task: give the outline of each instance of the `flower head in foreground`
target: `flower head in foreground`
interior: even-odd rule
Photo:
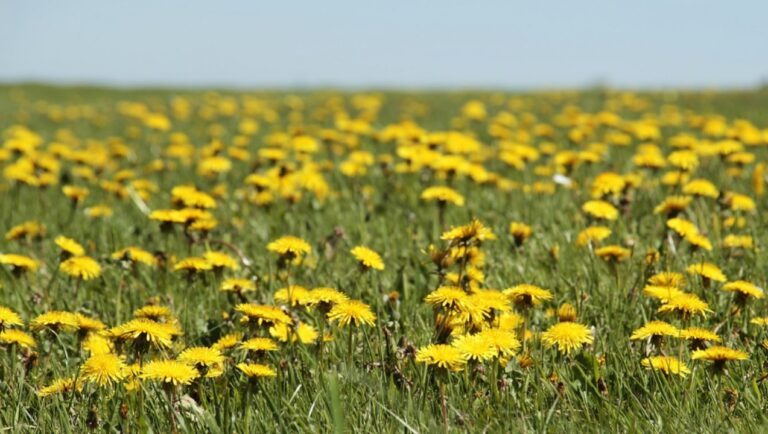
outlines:
[[[32,319],[29,324],[31,329],[35,331],[45,329],[62,330],[75,331],[78,327],[77,317],[73,313],[64,311],[48,311]]]
[[[0,331],[0,344],[9,345],[15,344],[23,348],[32,348],[36,347],[36,341],[32,336],[25,332],[20,330],[14,329],[7,329],[9,330]]]
[[[298,258],[311,252],[311,247],[307,242],[300,238],[293,236],[283,236],[271,242],[267,245],[267,250],[271,252],[276,253],[282,257],[291,260],[295,258]]]
[[[469,295],[462,289],[455,286],[441,286],[427,295],[424,299],[425,302],[436,307],[440,307],[445,310],[463,310],[468,302]]]
[[[276,370],[267,365],[260,364],[254,363],[238,363],[237,367],[244,375],[251,379],[272,378],[277,376]]]
[[[729,282],[723,285],[722,289],[726,291],[733,292],[744,299],[751,297],[757,299],[764,298],[764,293],[762,289],[751,283],[743,280],[738,280],[736,281]]]
[[[379,254],[371,249],[367,247],[363,246],[357,246],[352,249],[351,252],[356,259],[365,269],[369,269],[384,270],[385,266]]]
[[[358,327],[362,324],[370,326],[374,325],[376,320],[376,316],[371,310],[369,305],[357,300],[347,300],[333,306],[327,315],[328,321],[333,322],[338,321],[339,325],[346,327],[351,324]]]
[[[594,218],[608,220],[616,220],[619,214],[618,210],[610,203],[602,200],[592,200],[583,204],[582,211]]]
[[[421,193],[420,198],[425,201],[436,201],[442,205],[449,203],[459,207],[464,206],[465,200],[463,196],[450,187],[442,186],[433,186],[427,188]]]
[[[212,377],[221,375],[225,359],[220,350],[207,347],[190,347],[183,351],[178,357],[178,361],[190,364],[196,368],[201,376]]]
[[[235,310],[243,315],[241,319],[241,323],[253,323],[260,326],[270,327],[276,324],[291,324],[292,320],[290,316],[286,314],[283,310],[275,306],[251,304],[250,302],[236,305]]]
[[[693,264],[687,267],[686,270],[689,274],[696,274],[702,276],[705,280],[709,280],[721,282],[725,282],[727,278],[717,265],[711,263],[705,262]]]
[[[550,348],[556,345],[561,353],[569,354],[573,350],[580,348],[583,345],[592,343],[594,339],[591,330],[586,326],[582,324],[573,322],[559,322],[551,327],[541,335],[542,340],[547,347]]]
[[[60,269],[65,273],[72,277],[84,280],[90,280],[100,276],[101,272],[101,268],[98,262],[93,258],[86,256],[79,256],[75,257],[71,257],[60,264]]]
[[[4,264],[10,266],[14,274],[20,274],[21,272],[34,271],[39,268],[39,262],[27,256],[16,254],[8,253],[6,254],[0,254],[0,264]]]
[[[664,336],[679,337],[680,335],[680,329],[664,321],[650,321],[643,326],[633,331],[630,340],[639,340],[651,338],[659,338]]]
[[[10,309],[4,306],[0,306],[0,332],[4,329],[9,326],[23,326],[23,322],[21,318],[17,313]]]
[[[713,362],[713,367],[716,369],[722,369],[727,361],[740,361],[747,360],[749,356],[746,352],[729,348],[722,346],[713,346],[706,349],[697,350],[692,353],[691,358],[694,360],[703,360]]]
[[[541,302],[551,300],[554,295],[550,291],[531,284],[521,284],[505,290],[503,292],[507,297],[517,305],[524,307],[528,307],[540,304]]]
[[[158,361],[152,361],[144,365],[139,376],[142,380],[156,381],[173,386],[190,384],[194,380],[199,377],[199,373],[195,368],[188,364],[183,362],[172,360],[160,360]]]
[[[655,356],[646,358],[641,361],[642,366],[651,369],[663,372],[664,374],[671,375],[677,375],[683,377],[687,376],[691,371],[685,364],[675,357],[667,356]]]
[[[475,219],[468,224],[452,228],[441,235],[442,240],[450,241],[452,244],[461,245],[479,244],[480,243],[487,240],[495,240],[496,236],[491,229],[485,226],[478,220]]]
[[[472,360],[477,361],[483,361],[491,359],[499,353],[497,349],[488,338],[480,334],[476,334],[474,335],[464,335],[457,338],[453,341],[452,345],[459,350],[468,361]]]
[[[79,391],[83,389],[82,383],[75,384],[75,378],[60,378],[62,379],[57,379],[47,386],[41,388],[36,392],[37,396],[41,398],[59,394],[65,394],[73,391],[77,389]]]
[[[53,241],[62,251],[64,253],[69,256],[81,256],[85,255],[85,250],[79,243],[74,240],[61,235],[60,235]]]
[[[125,365],[117,355],[107,353],[105,354],[98,354],[92,356],[84,362],[81,368],[81,375],[85,380],[96,384],[100,387],[110,386],[114,382],[118,382],[124,378]]]
[[[706,316],[707,314],[712,312],[707,303],[694,294],[684,293],[673,297],[666,303],[659,307],[658,312],[662,313],[669,312],[680,312],[684,317],[688,317],[692,315],[699,315]]]
[[[461,370],[465,365],[467,361],[467,357],[458,349],[450,345],[440,344],[432,344],[418,349],[415,358],[416,362],[425,364],[439,368],[455,371]]]

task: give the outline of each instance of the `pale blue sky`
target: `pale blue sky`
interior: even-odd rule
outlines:
[[[571,87],[601,83],[623,87],[743,87],[768,82],[768,1],[639,0],[631,1],[380,1],[234,1],[0,0],[0,81],[28,80],[129,85],[226,86],[250,87],[281,86],[410,87]]]

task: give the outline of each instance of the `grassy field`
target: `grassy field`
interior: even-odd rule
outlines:
[[[7,432],[454,432],[673,432],[762,432],[766,429],[768,320],[762,288],[766,285],[765,149],[768,144],[768,91],[631,93],[602,90],[514,94],[498,92],[373,93],[308,92],[204,92],[27,86],[0,86],[1,180],[0,250],[0,424]],[[250,349],[244,342],[275,344],[275,351]],[[354,250],[362,245],[381,255]]]

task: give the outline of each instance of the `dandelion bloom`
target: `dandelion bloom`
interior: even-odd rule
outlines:
[[[749,356],[746,352],[722,346],[713,346],[706,349],[697,350],[692,353],[691,358],[694,360],[704,360],[714,362],[716,367],[722,367],[727,361],[740,361],[747,360]]]
[[[609,245],[607,246],[601,247],[595,250],[595,254],[602,259],[608,262],[623,262],[631,256],[631,250],[615,245]]]
[[[705,179],[695,179],[690,181],[683,186],[683,193],[688,195],[692,195],[711,198],[716,199],[720,194],[716,186],[709,181]]]
[[[655,356],[646,358],[641,361],[642,366],[651,369],[663,372],[664,374],[671,375],[669,374],[676,375],[683,377],[687,376],[691,371],[685,364],[675,357],[667,356]]]
[[[684,293],[673,297],[659,307],[658,312],[662,313],[669,312],[678,312],[686,316],[698,314],[704,316],[708,313],[712,312],[707,303],[694,294]]]
[[[203,254],[203,258],[211,264],[214,269],[223,269],[225,268],[233,270],[239,270],[240,267],[237,261],[225,252],[215,251],[207,251]]]
[[[281,309],[274,306],[264,305],[260,305],[249,303],[242,303],[235,306],[235,311],[240,312],[244,317],[240,319],[242,323],[252,322],[259,325],[265,325],[270,327],[276,324],[292,324],[292,319]]]
[[[274,369],[267,365],[260,364],[254,363],[240,363],[235,366],[244,374],[244,375],[251,379],[272,378],[276,377],[277,373]]]
[[[496,236],[491,229],[485,226],[479,221],[479,220],[475,219],[468,224],[452,228],[441,235],[441,239],[444,240],[449,241],[454,244],[467,245],[474,243],[479,243],[488,240],[495,240]]]
[[[685,210],[694,199],[690,196],[670,196],[666,198],[654,208],[654,214],[664,214],[668,216],[674,216]]]
[[[110,353],[93,355],[84,362],[80,370],[80,376],[88,382],[96,383],[100,387],[110,386],[113,382],[117,383],[125,377],[124,373],[125,365],[118,356]]]
[[[681,331],[680,336],[681,338],[692,342],[696,348],[703,347],[705,342],[720,342],[723,340],[715,332],[704,328],[696,327],[689,327]]]
[[[459,371],[464,367],[467,361],[467,357],[458,349],[450,345],[440,344],[432,344],[418,349],[414,360],[419,363],[423,363],[432,366],[453,371]]]
[[[530,225],[520,222],[511,222],[509,226],[509,232],[513,237],[517,246],[522,245],[531,235],[533,231]]]
[[[112,253],[111,258],[115,260],[128,261],[135,263],[140,263],[152,266],[156,266],[158,262],[155,256],[151,253],[138,247],[130,246]]]
[[[554,297],[550,291],[531,284],[521,284],[505,290],[503,292],[506,296],[516,304],[526,306],[531,306],[540,304],[541,302],[550,300]]]
[[[22,271],[24,272],[29,271],[36,271],[39,267],[39,262],[27,256],[16,254],[0,254],[0,264],[9,265],[13,271],[17,272]]]
[[[722,244],[724,248],[733,249],[750,249],[754,248],[754,241],[752,237],[748,235],[742,235],[728,234],[723,240]]]
[[[652,276],[648,279],[648,283],[652,285],[660,286],[665,287],[671,287],[682,288],[685,284],[685,278],[682,274],[674,272],[661,272]]]
[[[171,318],[172,314],[171,309],[165,306],[150,304],[137,309],[133,311],[133,316],[137,318],[143,318],[148,319],[154,321],[158,321]]]
[[[235,292],[239,293],[252,292],[256,290],[256,286],[255,282],[249,279],[243,278],[228,278],[223,281],[220,287],[220,291],[225,292]]]
[[[72,256],[81,256],[85,255],[85,250],[78,242],[74,240],[61,235],[57,236],[53,242],[64,252]]]
[[[112,328],[109,332],[116,340],[131,341],[140,347],[147,346],[152,346],[158,348],[170,348],[173,338],[181,333],[174,326],[164,323],[160,323],[144,318],[138,318]]]
[[[357,300],[348,300],[334,305],[328,313],[327,317],[330,322],[338,321],[339,325],[343,326],[347,326],[351,324],[358,326],[362,324],[372,326],[375,324],[376,316],[371,310],[369,305]]]
[[[189,257],[182,260],[175,264],[173,270],[176,271],[186,271],[190,273],[194,273],[198,272],[211,270],[213,268],[213,264],[206,259],[202,257]]]
[[[343,293],[333,288],[323,287],[311,289],[305,298],[306,305],[312,307],[317,307],[322,311],[327,312],[334,305],[348,300],[348,297]]]
[[[259,353],[277,351],[278,347],[276,342],[272,338],[259,337],[255,337],[240,343],[238,347],[239,349]]]
[[[580,348],[582,345],[591,344],[594,339],[590,328],[582,324],[573,322],[559,322],[551,327],[541,335],[542,340],[547,347],[550,348],[556,345],[561,353],[569,354],[572,350]]]
[[[725,291],[734,292],[744,297],[751,297],[759,299],[764,297],[764,293],[762,289],[751,283],[743,280],[739,280],[725,283],[722,288]]]
[[[474,335],[466,335],[458,337],[452,342],[452,346],[459,350],[464,357],[468,360],[483,361],[491,359],[498,354],[498,350],[486,336],[479,334]]]
[[[664,303],[668,302],[672,298],[676,296],[684,294],[683,291],[673,286],[665,286],[647,285],[642,290],[643,294],[649,297],[657,299]]]
[[[243,337],[243,333],[230,333],[220,338],[210,347],[222,351],[230,349],[234,347],[240,343]]]
[[[371,249],[364,246],[356,246],[351,251],[352,254],[361,265],[367,269],[384,270],[385,266],[379,254]]]
[[[508,329],[485,329],[477,334],[487,340],[490,345],[496,350],[498,356],[503,357],[508,357],[515,354],[520,349],[521,345],[516,333],[512,330]]]
[[[69,378],[63,378],[54,380],[52,383],[39,389],[36,393],[37,396],[42,398],[59,394],[63,394],[71,392],[75,390],[81,391],[83,387],[82,383],[75,383],[75,377],[71,377]]]
[[[32,348],[36,347],[36,341],[32,336],[25,332],[20,330],[14,329],[8,329],[6,330],[0,331],[0,344],[9,345],[15,344],[23,348]]]
[[[593,244],[603,240],[610,236],[612,232],[610,228],[602,226],[590,226],[581,231],[577,236],[576,240],[576,244],[581,247],[587,246],[591,243]]]
[[[697,274],[703,277],[703,278],[715,281],[724,282],[728,279],[727,278],[717,265],[707,262],[693,264],[687,267],[686,270],[689,274]]]
[[[318,339],[319,335],[318,331],[313,326],[299,321],[295,327],[283,324],[278,324],[271,328],[269,330],[270,335],[282,342],[294,342],[298,341],[304,344],[309,344],[313,343]]]
[[[100,354],[114,353],[114,345],[109,337],[98,333],[89,333],[81,343],[81,348],[92,356]]]
[[[427,295],[424,299],[425,302],[436,307],[441,307],[447,310],[458,310],[464,307],[467,303],[469,297],[465,291],[459,287],[455,286],[441,286]]]
[[[616,220],[619,214],[617,209],[613,205],[608,202],[600,200],[592,200],[582,204],[582,211],[594,218],[609,220]]]
[[[4,306],[0,306],[0,331],[9,326],[23,326],[23,322],[21,318],[17,313],[10,309]]]
[[[445,186],[434,186],[426,188],[421,194],[420,199],[427,201],[436,201],[439,203],[445,204],[450,203],[459,207],[464,206],[465,202],[464,197],[453,189]]]
[[[667,336],[680,337],[681,330],[667,322],[655,320],[647,323],[641,327],[633,331],[630,340],[639,340]]]
[[[183,362],[172,360],[159,360],[149,362],[142,367],[139,378],[143,380],[156,381],[169,385],[177,386],[190,384],[194,380],[199,377],[199,371],[192,366]]]
[[[290,285],[279,289],[274,293],[273,297],[276,302],[285,303],[294,306],[305,305],[310,291],[300,285]]]
[[[33,318],[30,322],[30,328],[33,330],[41,330],[47,328],[58,330],[68,330],[72,331],[77,329],[78,327],[77,317],[73,313],[64,311],[48,311]]]
[[[190,347],[181,352],[178,357],[178,361],[190,364],[197,369],[201,376],[205,376],[211,378],[219,376],[223,373],[223,366],[225,359],[220,350],[214,348],[204,347]]]
[[[292,257],[299,257],[302,255],[311,253],[311,247],[307,242],[300,238],[293,236],[283,236],[271,242],[267,246],[267,250],[278,254],[282,256]]]
[[[61,270],[72,277],[87,281],[99,277],[101,273],[101,268],[98,262],[93,258],[86,256],[76,256],[63,261],[60,265]]]
[[[27,221],[11,228],[5,235],[5,239],[8,241],[24,239],[37,239],[42,238],[45,234],[45,226],[35,221]]]

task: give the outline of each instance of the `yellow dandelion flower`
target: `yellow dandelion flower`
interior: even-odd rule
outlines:
[[[450,345],[440,344],[433,344],[418,349],[415,358],[416,362],[425,364],[439,368],[454,371],[460,371],[466,365],[467,359],[465,355],[458,349]]]
[[[39,262],[27,256],[16,254],[0,254],[0,264],[7,265],[11,267],[12,271],[17,272],[21,272],[34,271],[39,268]]]
[[[568,354],[573,350],[580,348],[584,345],[591,344],[594,339],[590,328],[582,324],[571,322],[559,322],[548,329],[546,332],[542,333],[541,338],[545,345],[550,348],[556,345],[561,353]]]
[[[267,250],[276,253],[281,256],[292,258],[299,257],[303,255],[311,253],[311,247],[307,242],[300,238],[293,236],[283,236],[271,242],[267,246]]]
[[[667,336],[674,337],[680,337],[681,331],[676,327],[666,322],[657,320],[655,321],[651,321],[639,328],[633,331],[629,340],[641,340],[650,338]]]
[[[652,276],[648,279],[648,283],[652,285],[665,287],[669,287],[682,288],[686,283],[684,275],[674,272],[661,272]]]
[[[52,383],[39,389],[36,393],[37,396],[42,398],[60,394],[66,394],[76,390],[81,391],[83,387],[82,383],[75,383],[75,378],[72,377],[68,378],[55,379]]]
[[[609,245],[607,246],[601,247],[595,250],[595,254],[602,259],[608,262],[623,262],[631,256],[631,250],[615,245]]]
[[[469,224],[452,228],[441,235],[442,240],[450,241],[452,244],[465,245],[484,242],[482,241],[495,240],[496,236],[491,229],[485,226],[478,220],[474,219]]]
[[[151,253],[138,247],[130,246],[112,253],[111,257],[113,260],[124,261],[129,261],[135,263],[141,263],[146,265],[155,266],[158,264],[157,258]]]
[[[576,245],[583,247],[589,245],[590,243],[594,244],[603,240],[609,237],[612,232],[610,228],[602,226],[590,226],[581,231],[577,236],[576,241]]]
[[[459,287],[453,286],[442,286],[427,295],[424,299],[425,302],[436,307],[440,307],[446,310],[458,310],[464,307],[468,302],[469,295],[464,290]]]
[[[608,202],[600,200],[592,200],[582,204],[582,211],[594,218],[609,220],[616,220],[619,214],[618,210],[613,205]]]
[[[20,330],[14,329],[7,329],[0,332],[0,344],[9,345],[17,345],[23,348],[36,348],[36,341],[32,336],[25,332]]]
[[[124,370],[126,366],[117,355],[109,353],[93,355],[85,361],[81,367],[80,372],[81,377],[87,381],[97,384],[100,387],[111,386],[113,382],[117,383],[125,377]]]
[[[664,303],[668,302],[672,298],[676,296],[684,294],[683,291],[673,286],[665,286],[647,285],[642,290],[643,294],[649,297],[657,299]]]
[[[521,246],[531,235],[533,231],[530,225],[520,222],[511,222],[509,226],[509,232],[513,237],[517,246]]]
[[[690,195],[705,197],[716,199],[720,195],[719,191],[716,186],[709,181],[705,179],[695,179],[686,183],[683,187],[683,193]]]
[[[554,297],[550,291],[531,284],[521,284],[505,290],[503,292],[508,298],[516,304],[522,306],[531,306],[540,304],[541,302],[550,300]]]
[[[426,188],[421,194],[420,198],[425,201],[437,201],[438,203],[445,204],[450,203],[459,207],[464,206],[465,200],[463,196],[450,187],[442,186],[434,186]]]
[[[509,357],[513,355],[521,348],[521,344],[514,329],[486,329],[477,334],[481,336],[489,342],[491,346],[495,348],[497,354],[496,355],[500,357]]]
[[[351,252],[356,259],[364,268],[369,269],[384,270],[385,266],[379,254],[371,249],[364,246],[357,246],[352,249]]]
[[[739,294],[745,297],[750,297],[754,298],[759,299],[764,297],[764,293],[762,289],[751,283],[743,280],[738,280],[730,282],[724,284],[722,288],[725,291],[734,292]]]
[[[242,350],[256,352],[256,353],[263,352],[268,352],[277,351],[278,349],[277,343],[271,338],[259,337],[255,337],[257,338],[252,338],[240,343],[241,344],[237,347]]]
[[[139,376],[140,380],[155,381],[160,382],[164,384],[176,386],[189,384],[199,377],[199,371],[192,366],[183,362],[172,360],[159,360],[149,362],[144,365]]]
[[[256,291],[256,285],[254,281],[249,279],[243,278],[228,278],[223,281],[220,287],[220,291],[225,292],[236,292],[240,293],[251,292]]]
[[[292,324],[292,319],[284,312],[280,308],[273,306],[252,304],[250,303],[244,303],[236,305],[235,310],[243,315],[241,319],[242,324],[251,322],[259,325],[270,327],[276,324]]]
[[[78,322],[77,318],[73,313],[64,311],[48,311],[32,319],[29,325],[32,330],[40,330],[48,328],[56,330],[66,330],[73,331],[78,328]]]
[[[724,282],[728,279],[727,278],[717,265],[711,263],[705,262],[693,264],[686,268],[686,270],[689,274],[697,274],[703,277],[703,278],[715,281]]]
[[[270,335],[282,342],[294,342],[298,341],[304,344],[310,344],[316,342],[319,336],[318,331],[312,326],[303,322],[299,322],[293,330],[289,325],[281,324],[277,324],[269,330]]]
[[[10,326],[23,326],[23,322],[21,318],[17,313],[10,309],[4,306],[0,306],[0,331]]]
[[[61,235],[57,236],[53,242],[66,253],[72,256],[81,256],[85,255],[85,250],[79,243],[74,240]]]
[[[79,256],[75,257],[72,257],[64,261],[60,265],[60,270],[72,277],[87,281],[99,277],[101,274],[101,267],[95,259],[87,256]]]
[[[376,319],[376,315],[371,311],[370,306],[358,300],[347,300],[334,305],[328,313],[327,317],[330,322],[338,322],[340,326],[346,327],[351,324],[355,326],[365,325],[374,326]]]
[[[749,356],[746,352],[722,346],[713,346],[706,349],[697,350],[692,353],[691,358],[694,360],[704,360],[713,362],[717,365],[722,365],[728,361],[740,361],[747,360]]]
[[[213,251],[206,251],[203,255],[204,259],[209,262],[214,269],[220,269],[227,268],[233,270],[239,270],[240,267],[237,261],[225,252]]]
[[[677,375],[683,377],[687,376],[691,371],[685,364],[675,357],[667,356],[655,356],[646,358],[641,361],[641,365],[649,369],[660,371],[668,375]]]
[[[277,376],[277,372],[272,368],[270,366],[261,364],[253,363],[240,363],[235,366],[246,376],[251,379],[273,378]]]
[[[703,316],[712,312],[707,303],[694,294],[684,293],[671,298],[665,303],[661,305],[657,311],[661,313],[674,312],[678,312],[685,316],[687,316],[699,314]]]
[[[222,351],[230,349],[238,345],[241,341],[243,337],[243,333],[230,333],[219,338],[211,347],[212,348]]]
[[[114,353],[114,345],[108,337],[99,333],[89,333],[81,344],[82,349],[90,354],[91,356],[101,354]]]
[[[498,349],[483,335],[478,334],[474,335],[466,335],[458,337],[452,342],[452,346],[459,350],[467,361],[483,361],[491,359],[498,354]]]
[[[5,239],[9,241],[25,239],[29,240],[42,238],[46,233],[45,226],[38,222],[34,221],[28,221],[13,227],[6,232]]]
[[[689,206],[693,199],[691,196],[670,196],[666,198],[658,205],[654,209],[654,214],[664,214],[671,217],[680,213],[685,210]]]
[[[171,318],[172,313],[169,307],[163,306],[150,304],[137,309],[133,311],[133,316],[137,318],[143,318],[148,319],[154,321],[158,321]]]
[[[192,273],[211,270],[213,268],[213,264],[206,259],[201,257],[189,257],[180,261],[174,265],[174,271],[184,271]]]
[[[685,340],[705,342],[721,342],[722,338],[714,332],[710,330],[704,328],[696,327],[689,327],[681,331],[680,337]]]

